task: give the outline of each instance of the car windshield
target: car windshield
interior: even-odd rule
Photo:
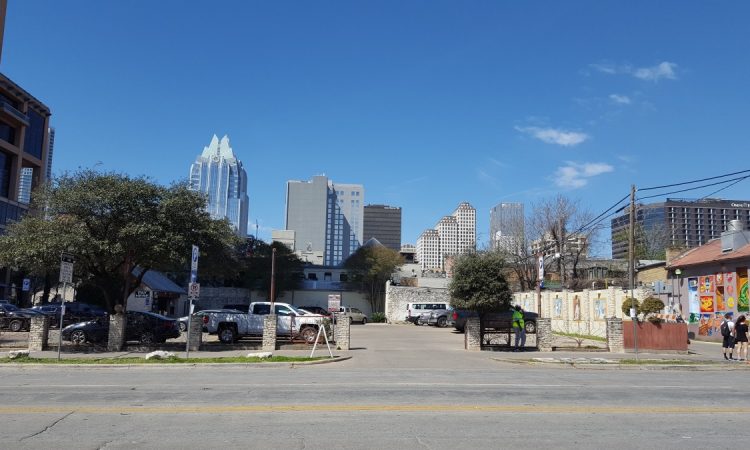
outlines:
[[[21,309],[16,306],[11,304],[2,304],[2,308],[3,308],[7,311],[19,311],[17,310]]]

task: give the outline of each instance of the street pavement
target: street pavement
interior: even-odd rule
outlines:
[[[401,325],[352,326],[352,351],[336,353],[353,356],[350,360],[315,366],[272,365],[232,366],[25,367],[0,366],[0,441],[4,448],[395,448],[538,448],[543,447],[570,448],[727,448],[748,438],[743,415],[750,411],[741,399],[747,370],[721,371],[731,365],[715,365],[716,370],[589,370],[560,365],[537,366],[497,361],[496,357],[526,359],[548,353],[464,352],[463,336],[447,329]],[[715,359],[721,350],[714,344],[700,344],[697,354],[684,356],[702,360]],[[302,354],[310,352],[289,351],[284,354]]]

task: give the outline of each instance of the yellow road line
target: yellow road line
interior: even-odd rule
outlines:
[[[544,414],[611,414],[615,415],[630,414],[713,414],[723,411],[718,407],[700,407],[680,406],[668,407],[652,406],[592,406],[540,405],[371,405],[244,405],[234,406],[222,405],[166,406],[155,407],[145,406],[100,407],[96,406],[26,406],[22,405],[12,406],[5,405],[0,407],[0,415],[45,414],[57,414],[73,412],[83,414],[145,414],[164,415],[187,414],[226,414],[249,413],[307,412],[339,412],[343,413],[360,412],[417,412],[464,413],[521,413]],[[740,408],[737,413],[750,413],[750,408]]]

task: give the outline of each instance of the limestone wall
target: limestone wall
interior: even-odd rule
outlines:
[[[447,289],[423,287],[391,286],[389,282],[386,285],[385,310],[385,314],[389,323],[393,323],[404,322],[407,314],[407,304],[416,302],[423,303],[427,303],[444,302],[450,304],[450,297]]]
[[[551,318],[553,332],[571,333],[607,337],[607,323],[605,319],[615,317],[623,319],[621,307],[624,300],[630,296],[630,292],[617,288],[611,288],[602,290],[564,291],[560,292],[542,291],[542,317]],[[513,303],[520,305],[524,310],[537,312],[537,292],[515,293]],[[651,295],[651,290],[640,288],[634,290],[634,295],[637,299],[642,300]]]

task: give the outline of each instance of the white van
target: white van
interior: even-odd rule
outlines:
[[[429,317],[429,314],[438,310],[445,310],[449,308],[449,303],[438,302],[434,303],[407,303],[407,310],[406,321],[419,325],[418,321],[419,317],[425,314]]]

